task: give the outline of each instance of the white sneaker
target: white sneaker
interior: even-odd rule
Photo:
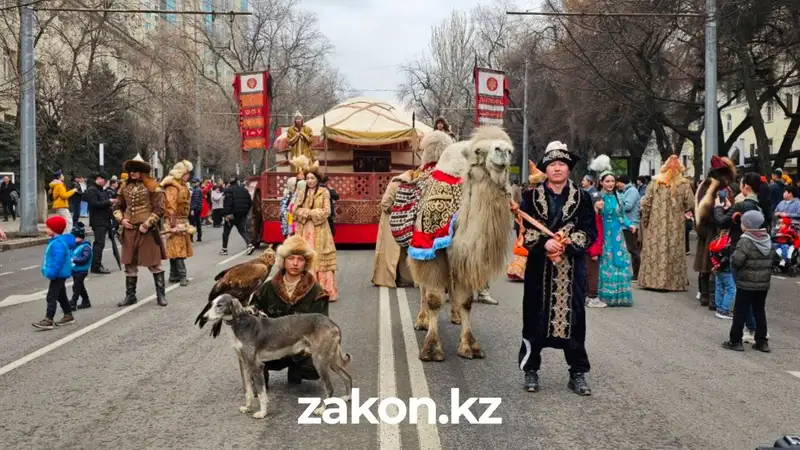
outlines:
[[[698,302],[701,298],[701,294],[699,291],[696,296],[696,300],[698,300]]]
[[[590,298],[589,301],[588,306],[594,308],[603,308],[607,307],[607,304],[597,298]]]
[[[747,330],[745,330],[743,336],[743,343],[753,344],[755,343],[754,332]]]

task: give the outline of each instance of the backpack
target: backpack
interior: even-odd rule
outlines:
[[[422,187],[419,178],[407,183],[402,183],[398,186],[394,202],[389,217],[389,224],[392,235],[397,243],[402,248],[408,248],[414,229],[417,211],[417,206],[422,193]]]

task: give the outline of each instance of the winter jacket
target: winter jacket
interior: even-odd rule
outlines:
[[[14,184],[10,182],[6,184],[0,181],[0,203],[4,204],[9,201],[11,197],[11,193],[16,190]]]
[[[224,203],[225,195],[223,189],[214,189],[211,193],[211,201],[213,210],[224,209]]]
[[[72,270],[72,251],[75,247],[75,237],[71,234],[65,234],[52,237],[49,241],[45,250],[41,272],[44,277],[50,280],[71,278]]]
[[[201,188],[198,186],[192,190],[190,204],[190,210],[198,216],[202,209],[203,203],[203,193]]]
[[[65,209],[69,207],[69,199],[76,193],[76,189],[67,190],[62,180],[53,180],[49,185],[51,189],[51,193],[53,200],[52,209]]]
[[[762,212],[757,199],[755,196],[750,196],[726,210],[721,206],[714,208],[714,218],[717,228],[721,230],[730,229],[731,245],[735,248],[742,234],[741,225],[741,216],[746,212],[753,210],[757,210]]]
[[[638,228],[640,225],[640,202],[641,198],[638,190],[631,184],[627,184],[622,194],[622,201],[627,218],[631,225]]]
[[[223,215],[232,215],[236,218],[239,218],[247,216],[252,206],[252,199],[248,190],[243,186],[236,184],[232,184],[229,188],[225,189],[224,208]]]
[[[735,281],[738,289],[754,291],[769,291],[772,272],[772,265],[775,254],[770,237],[767,231],[763,229],[758,230],[749,230],[742,235],[732,255],[730,264],[735,271]]]
[[[72,274],[87,274],[91,266],[93,251],[92,246],[85,240],[76,244],[75,248],[72,252]]]
[[[775,211],[774,217],[775,225],[776,227],[780,226],[781,221],[777,214],[780,213],[791,219],[792,223],[800,226],[800,199],[795,198],[789,201],[783,200],[779,203]]]
[[[773,211],[782,200],[784,191],[785,191],[786,187],[783,181],[779,180],[780,181],[773,181],[769,184],[770,190],[770,199],[772,206]]]
[[[73,181],[71,184],[71,189],[75,190],[75,193],[69,200],[70,211],[80,211],[81,204],[84,190],[80,183]]]
[[[87,202],[87,209],[89,213],[89,223],[90,227],[95,228],[102,227],[107,228],[111,226],[112,212],[112,203],[107,193],[102,190],[95,182],[90,181],[86,191],[83,195],[83,199]]]

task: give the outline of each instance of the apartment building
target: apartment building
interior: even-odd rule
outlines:
[[[769,142],[770,153],[773,154],[777,152],[781,145],[791,120],[773,99],[764,105],[761,112]],[[750,113],[746,100],[740,99],[722,110],[721,115],[723,129],[726,140],[736,127]],[[744,164],[744,159],[757,156],[757,147],[755,134],[752,127],[740,136],[729,154],[737,159],[739,164]],[[794,89],[786,89],[779,94],[782,101],[789,111],[794,111],[800,101],[800,90]],[[795,159],[789,159],[786,164],[787,168],[793,169],[797,168]],[[800,150],[800,138],[796,137],[791,150]]]

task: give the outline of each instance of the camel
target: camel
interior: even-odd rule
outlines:
[[[444,354],[438,329],[438,315],[447,290],[451,299],[451,322],[462,325],[457,355],[469,359],[486,357],[472,331],[470,314],[472,302],[472,293],[484,287],[503,270],[511,247],[510,232],[512,225],[508,171],[513,151],[513,144],[505,131],[495,125],[477,128],[469,141],[458,142],[445,149],[420,200],[414,232],[436,236],[430,249],[409,248],[408,264],[416,283],[420,284],[422,308],[415,324],[416,329],[428,329],[419,357],[423,361],[444,361]]]

